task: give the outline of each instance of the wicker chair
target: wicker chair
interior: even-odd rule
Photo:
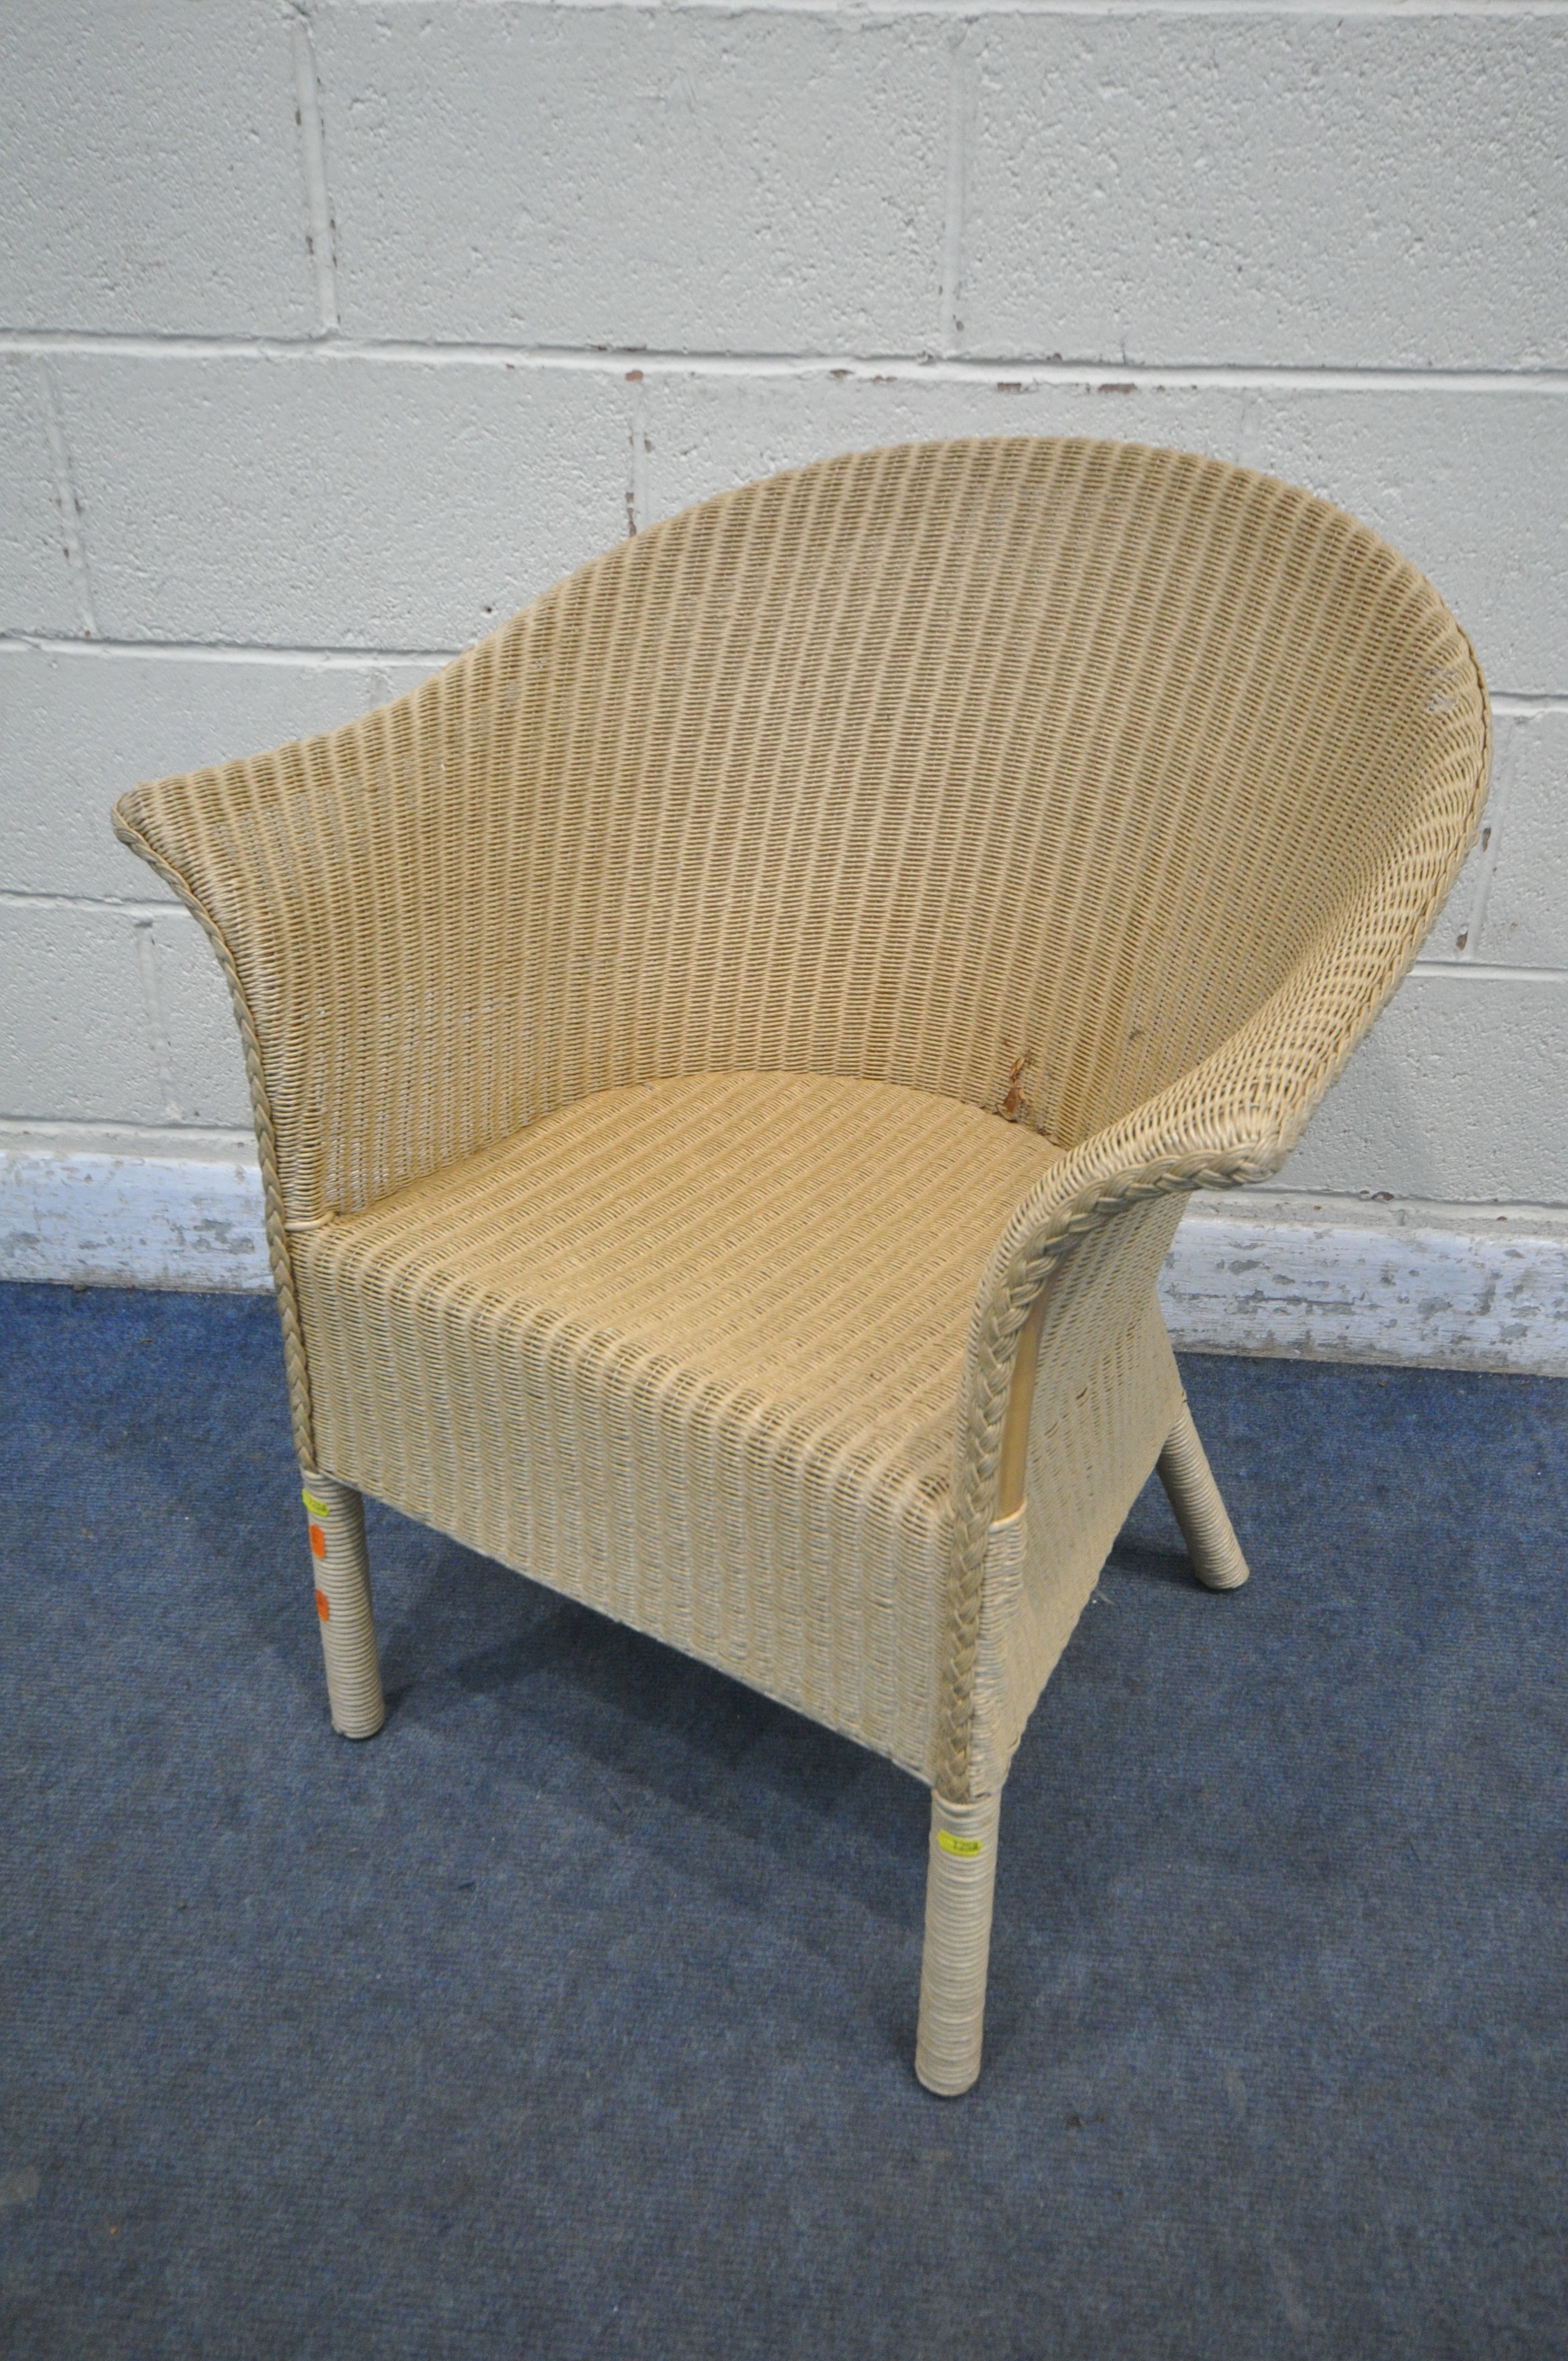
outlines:
[[[233,991],[252,1093],[334,1723],[366,1737],[383,1718],[360,1502],[368,1494],[758,1688],[900,1763],[934,1791],[916,2072],[931,2091],[957,2094],[977,2076],[1001,1792],[1021,1732],[1140,1487],[1157,1466],[1203,1584],[1233,1588],[1247,1572],[1186,1406],[1155,1290],[1186,1193],[1269,1176],[1418,950],[1476,827],[1490,744],[1486,691],[1465,638],[1424,578],[1348,515],[1268,478],[1167,449],[1001,438],[863,452],[745,486],[599,556],[411,695],[333,734],[135,790],[115,824],[205,926]]]

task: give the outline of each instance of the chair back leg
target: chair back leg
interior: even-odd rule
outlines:
[[[1000,1812],[999,1794],[968,1804],[954,1804],[933,1792],[925,1932],[916,2070],[921,2084],[938,2096],[958,2096],[970,2089],[980,2071]]]
[[[338,1733],[354,1739],[371,1737],[382,1727],[385,1712],[375,1631],[361,1494],[322,1473],[305,1473],[302,1482],[332,1722]]]
[[[1194,1572],[1201,1584],[1213,1590],[1233,1590],[1247,1581],[1249,1571],[1187,1404],[1185,1400],[1157,1462],[1157,1471],[1188,1547]]]

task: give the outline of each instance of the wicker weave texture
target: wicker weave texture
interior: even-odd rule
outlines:
[[[302,1488],[302,1502],[308,1520],[317,1613],[320,1623],[331,1715],[334,1727],[344,1736],[360,1739],[377,1734],[384,1722],[385,1708],[376,1638],[363,1507],[359,1492],[316,1470],[308,1470]]]
[[[1048,1323],[1030,1442],[1025,1506],[1013,1521],[991,1527],[985,1540],[981,1620],[976,1634],[973,1711],[959,1764],[938,1750],[931,1774],[948,1794],[960,1782],[979,1795],[1000,1787],[1028,1719],[1091,1592],[1129,1509],[1145,1484],[1180,1408],[1181,1384],[1146,1266],[1174,1230],[1182,1200],[1164,1198],[1133,1211],[1090,1235],[1105,1267],[1101,1274],[1065,1268],[1057,1281],[1058,1320]],[[1081,1353],[1072,1382],[1057,1381],[1056,1346],[1066,1362]],[[1123,1232],[1136,1225],[1145,1231],[1119,1256]]]
[[[936,1095],[834,1077],[709,1075],[599,1093],[367,1211],[302,1235],[295,1260],[323,1457],[350,1481],[473,1545],[722,1668],[930,1777],[951,1541],[947,1495],[968,1314],[997,1229],[1058,1152],[1033,1134]]]
[[[799,1663],[839,1664],[811,1637],[810,1582],[776,1616],[779,1652],[758,1678],[920,1767],[955,1802],[1006,1759],[1026,1697],[1180,1404],[1151,1291],[1179,1192],[1271,1172],[1418,949],[1459,866],[1485,791],[1486,694],[1464,635],[1420,574],[1353,519],[1300,491],[1223,464],[1134,445],[1016,439],[916,445],[828,461],[709,501],[595,561],[412,695],[332,736],[136,791],[117,824],[198,908],[226,964],[247,1043],[302,1457],[400,1499],[520,1563],[571,1529],[554,1577],[674,1619],[666,1634],[721,1653],[740,1609],[694,1598],[649,1554],[698,1551],[691,1487],[723,1466],[711,1391],[753,1381],[708,1367],[703,1312],[661,1300],[682,1343],[659,1414],[685,1428],[663,1457],[619,1430],[601,1458],[668,1492],[585,1507],[573,1425],[553,1429],[546,1505],[518,1483],[519,1412],[459,1389],[517,1377],[522,1333],[542,1304],[480,1202],[508,1159],[549,1155],[554,1118],[612,1123],[588,1103],[653,1082],[675,1129],[708,1117],[664,1093],[678,1078],[787,1075],[887,1085],[1007,1120],[984,1128],[1041,1157],[1003,1206],[977,1153],[969,1205],[992,1230],[983,1255],[965,1213],[944,1266],[917,1209],[905,1281],[911,1334],[939,1298],[956,1325],[900,1394],[866,1387],[866,1420],[900,1419],[928,1635],[792,1686]],[[1049,1290],[1012,1674],[977,1677],[999,1442],[1019,1332],[1042,1288]],[[713,1519],[712,1578],[739,1598],[778,1584],[780,1535],[821,1533],[806,1488],[788,1508]],[[812,1408],[758,1347],[779,1425],[832,1428],[866,1367],[860,1309],[806,1351]],[[613,1233],[577,1199],[587,1294],[609,1286],[650,1354],[645,1232]],[[873,1265],[925,1186],[917,1150],[886,1156],[881,1200],[832,1214],[839,1254]],[[832,1510],[851,1555],[892,1497],[850,1440]],[[817,1571],[872,1628],[897,1551],[850,1576],[837,1540]],[[454,1192],[450,1224],[417,1251],[393,1235],[426,1185]],[[790,1132],[780,1174],[804,1153],[789,1115],[758,1094],[746,1124]],[[928,1449],[940,1362],[948,1387],[945,1482]],[[625,1417],[607,1341],[592,1416]],[[960,1263],[975,1279],[963,1315],[944,1290]],[[630,1517],[636,1573],[610,1564]],[[871,1329],[899,1334],[881,1296]]]
[[[1249,1569],[1215,1483],[1186,1400],[1170,1430],[1158,1461],[1158,1470],[1199,1579],[1211,1590],[1236,1589],[1249,1578]]]
[[[980,2070],[1001,1800],[994,1793],[965,1806],[933,1795],[929,1847],[926,1927],[916,2069],[921,2083],[938,2096],[959,2096],[973,2085]]]

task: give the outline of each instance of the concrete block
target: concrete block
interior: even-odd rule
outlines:
[[[253,1117],[238,1029],[228,988],[214,952],[199,923],[183,910],[172,910],[166,916],[135,920],[136,932],[150,942],[156,996],[153,1016],[155,1049],[164,1067],[164,1090],[169,1120],[183,1125],[250,1129]]]
[[[169,357],[73,356],[59,363],[59,381],[83,500],[100,624],[105,636],[328,647],[449,648],[479,637],[540,590],[626,532],[630,390],[618,375],[319,357],[193,358]]]
[[[641,424],[646,491],[645,524],[748,480],[843,452],[915,440],[974,434],[1084,434],[1171,445],[1234,458],[1243,433],[1248,396],[1237,390],[1135,390],[1119,382],[1110,390],[1051,382],[961,379],[910,374],[879,376],[854,372],[835,376],[823,372],[736,377],[674,372],[650,374],[642,388]]]
[[[1562,123],[1568,102],[1568,26],[1514,11],[1444,16],[1144,14],[1129,18],[1024,14],[989,19],[970,37],[973,132],[966,179],[959,349],[993,355],[1343,367],[1531,368],[1568,360],[1568,313],[1562,302],[1562,259],[1568,198]]]
[[[1413,386],[1409,391],[1266,391],[1251,398],[1237,456],[1336,500],[1379,531],[1431,578],[1467,631],[1494,692],[1558,694],[1568,686],[1568,399],[1544,392],[1434,391]]]
[[[49,903],[0,906],[0,1002],[7,1015],[0,1032],[0,1117],[163,1122],[169,1106],[144,999],[143,974],[131,922],[121,914]]]
[[[217,962],[194,920],[175,907],[156,919],[103,908],[41,900],[0,906],[0,1000],[8,1019],[0,1031],[0,1119],[249,1127],[250,1111],[236,1030]]]
[[[386,697],[387,690],[373,670],[168,656],[48,651],[15,645],[0,650],[0,839],[5,845],[4,883],[12,891],[144,901],[171,898],[155,873],[112,838],[109,817],[113,802],[137,782],[259,751],[346,722]]]
[[[1409,976],[1319,1112],[1277,1185],[1297,1191],[1387,1192],[1395,1199],[1568,1205],[1568,985],[1547,978],[1539,982],[1489,981],[1456,966]]]
[[[1454,888],[1427,939],[1422,956],[1429,960],[1444,961],[1472,956],[1477,934],[1475,917],[1487,859],[1487,832],[1492,825],[1490,818],[1483,821],[1482,834],[1469,852]]]
[[[337,242],[340,313],[350,333],[560,346],[746,351],[929,349],[938,331],[947,105],[945,29],[934,20],[749,11],[379,5],[323,11],[316,34]]]
[[[1432,929],[1422,955],[1429,961],[1487,961],[1494,956],[1483,947],[1484,921],[1503,847],[1505,816],[1512,802],[1511,782],[1531,757],[1527,741],[1536,720],[1547,717],[1493,712],[1493,755],[1489,793],[1478,834],[1445,908]],[[1498,963],[1550,965],[1561,962],[1521,957],[1501,960]]]
[[[1551,710],[1525,717],[1513,717],[1506,726],[1511,744],[1508,773],[1502,783],[1497,859],[1474,956],[1490,963],[1568,969],[1568,711]],[[1568,1089],[1568,1078],[1559,1076],[1559,1092]]]
[[[31,357],[0,357],[0,629],[75,636],[83,627],[65,548],[53,461],[46,425],[45,395],[38,362]]]
[[[50,0],[49,6],[7,8],[0,24],[0,150],[7,159],[0,204],[0,315],[12,326],[134,332],[309,334],[317,324],[288,22],[283,9],[148,0],[116,8],[96,0]]]
[[[1474,641],[1494,690],[1555,692],[1568,686],[1568,401],[1541,393],[1156,387],[1111,379],[1085,388],[1028,379],[956,380],[941,377],[785,374],[745,378],[651,373],[642,388],[641,429],[648,521],[747,478],[839,451],[927,436],[969,434],[1090,434],[1186,447],[1262,468],[1337,501],[1380,532],[1431,577]]]

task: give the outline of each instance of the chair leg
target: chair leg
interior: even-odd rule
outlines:
[[[303,1477],[302,1496],[307,1513],[332,1723],[340,1735],[356,1739],[371,1737],[381,1728],[385,1715],[373,1615],[362,1500],[357,1491],[317,1472]]]
[[[1186,1543],[1195,1575],[1205,1587],[1214,1590],[1233,1590],[1247,1581],[1249,1571],[1207,1459],[1185,1400],[1157,1462],[1157,1471]]]
[[[921,1992],[916,2064],[918,2081],[936,2095],[959,2096],[970,2088],[980,2072],[1000,1809],[999,1794],[970,1804],[953,1804],[933,1792]]]

